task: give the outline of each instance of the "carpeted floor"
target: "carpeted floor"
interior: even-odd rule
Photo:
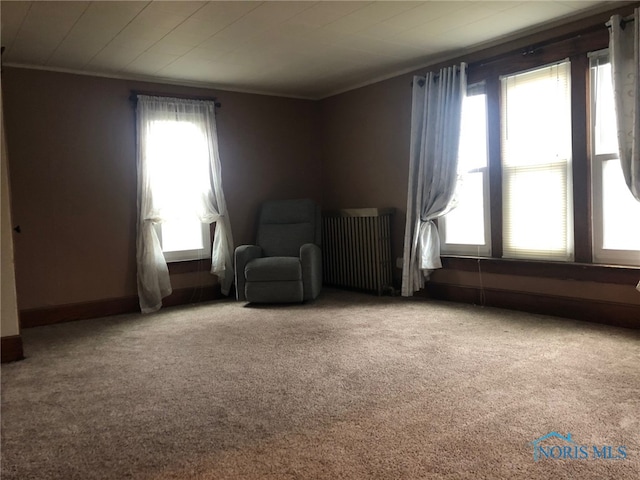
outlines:
[[[327,289],[318,301],[303,305],[248,307],[228,301],[167,309],[149,316],[127,315],[23,330],[26,360],[2,366],[2,479],[373,479],[638,479],[640,470],[640,332],[517,312],[416,299],[379,297]],[[542,442],[535,462],[533,441],[551,432],[572,436],[570,442],[554,436]],[[620,454],[619,446],[626,455],[623,459],[603,458]]]

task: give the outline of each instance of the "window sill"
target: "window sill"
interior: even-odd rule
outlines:
[[[537,277],[627,285],[636,285],[640,277],[640,267],[562,262],[505,259],[471,256],[462,256],[446,255],[441,257],[444,269],[467,271],[478,271],[479,267],[483,273],[488,273]]]

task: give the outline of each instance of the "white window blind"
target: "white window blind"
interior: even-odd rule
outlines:
[[[619,160],[611,67],[607,51],[601,51],[590,54],[591,74],[591,101],[592,201],[593,223],[593,262],[609,264],[630,265],[640,265],[640,202],[635,200],[626,185]]]
[[[573,259],[573,232],[571,166],[571,125],[570,62],[563,62],[512,75],[501,77],[502,96],[501,101],[503,214],[503,256],[507,258],[523,258],[568,261]]]

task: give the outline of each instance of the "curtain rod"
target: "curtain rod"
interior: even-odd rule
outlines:
[[[624,31],[626,24],[633,22],[634,22],[635,19],[633,14],[620,19],[620,26]],[[611,28],[611,21],[607,21],[605,25],[608,27],[606,28]]]
[[[195,100],[208,101],[213,102],[216,108],[221,108],[222,104],[217,101],[217,97],[211,97],[192,95],[176,94],[172,94],[161,92],[156,92],[136,90],[132,90],[130,95],[129,100],[135,104],[137,103],[137,96],[142,95],[174,98],[191,100]]]
[[[426,81],[426,77],[429,73],[433,73],[433,78],[437,80],[440,76],[440,73],[436,73],[432,70],[429,71],[423,75],[417,74],[413,76],[420,76],[425,77],[418,81],[419,86],[421,87],[425,85]],[[460,64],[464,64],[464,69],[466,73],[468,70],[468,63],[464,62],[460,62]],[[457,66],[459,65],[455,64],[451,66],[454,67],[459,67]],[[413,86],[413,81],[411,81],[410,85]],[[445,67],[448,68],[450,67]]]
[[[525,56],[539,53],[548,46],[561,44],[565,42],[569,42],[583,37],[587,37],[597,32],[601,27],[597,24],[588,27],[588,29],[575,32],[563,38],[553,40],[541,41],[520,49],[521,56]],[[481,68],[496,63],[500,62],[517,52],[515,51],[505,53],[482,60],[469,62],[473,68]],[[626,24],[634,21],[634,15],[632,14],[621,19],[621,25],[623,29]],[[604,26],[611,28],[611,22],[607,21]],[[600,23],[600,26],[604,24]]]

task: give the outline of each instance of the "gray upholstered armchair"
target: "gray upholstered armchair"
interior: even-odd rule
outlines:
[[[322,283],[321,262],[321,218],[319,206],[309,199],[295,200],[267,201],[260,208],[256,245],[242,245],[236,248],[235,255],[236,295],[238,300],[259,303],[278,303],[299,302],[314,299],[319,295]]]

